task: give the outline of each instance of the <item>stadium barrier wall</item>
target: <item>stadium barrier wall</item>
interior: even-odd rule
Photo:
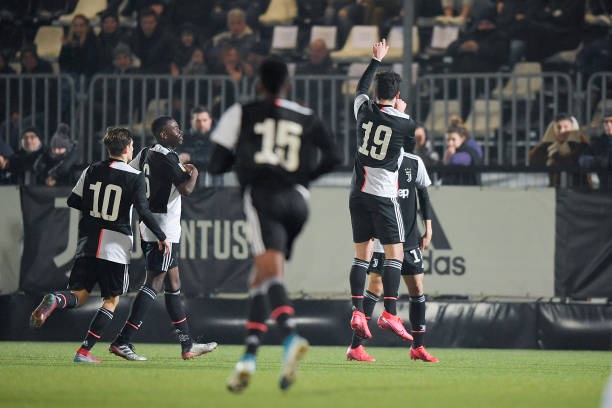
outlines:
[[[554,296],[555,190],[546,188],[529,190],[465,187],[434,187],[429,190],[433,206],[433,237],[432,248],[424,252],[426,276],[425,287],[429,295],[500,296],[541,298]],[[183,200],[181,259],[183,291],[186,296],[215,296],[221,293],[245,293],[246,279],[251,267],[239,188],[217,189],[205,189]],[[349,296],[348,272],[354,251],[351,236],[349,215],[347,209],[348,189],[335,187],[314,187],[312,191],[310,220],[295,246],[294,253],[287,267],[286,281],[290,293],[312,297]],[[19,289],[28,293],[40,293],[65,287],[77,240],[78,212],[67,208],[66,203],[70,188],[22,187],[20,196],[23,215],[24,254],[21,258]],[[130,271],[133,291],[138,288],[144,277],[143,259],[140,245],[136,241]],[[16,194],[16,189],[9,189],[8,193]]]
[[[440,301],[434,300],[427,303],[427,327],[426,344],[430,347],[447,348],[451,347],[474,348],[612,350],[612,304],[536,302],[496,302]],[[99,303],[92,300],[82,308],[55,312],[39,330],[28,328],[30,314],[40,301],[40,297],[15,294],[0,296],[0,306],[5,312],[0,317],[0,341],[69,341],[78,346]],[[217,341],[221,344],[243,344],[245,332],[244,324],[248,303],[246,299],[207,298],[186,298],[185,302],[189,315],[191,331],[203,341]],[[294,304],[300,331],[314,345],[346,345],[350,343],[351,331],[349,324],[351,306],[348,300],[312,299],[295,299]],[[154,304],[139,332],[136,342],[169,343],[177,342],[161,296]],[[101,338],[101,349],[112,340],[121,328],[129,313],[131,295],[122,299],[115,313],[115,317]],[[367,343],[371,346],[408,348],[410,344],[371,323],[373,338]],[[271,321],[264,342],[268,344],[279,344],[280,338],[276,327]],[[398,314],[408,323],[409,303],[405,298],[398,301]],[[383,310],[380,302],[373,313],[376,318]],[[177,356],[180,349],[177,343]]]

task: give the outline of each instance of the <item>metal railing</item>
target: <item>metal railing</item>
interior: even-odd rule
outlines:
[[[530,149],[538,143],[550,121],[560,112],[573,112],[573,92],[572,81],[569,75],[560,73],[525,74],[499,73],[475,73],[473,74],[438,74],[426,75],[418,79],[416,87],[416,116],[428,129],[435,146],[442,150],[445,150],[445,133],[452,116],[456,115],[464,119],[464,124],[483,148],[484,165],[526,165]]]
[[[191,109],[200,104],[208,106],[216,119],[234,102],[247,100],[255,96],[254,80],[237,82],[226,76],[199,76],[95,75],[87,84],[84,77],[75,79],[67,75],[0,75],[0,137],[14,146],[18,146],[18,138],[26,127],[34,125],[41,131],[44,142],[48,142],[58,122],[63,121],[71,126],[72,137],[79,142],[82,162],[90,162],[104,156],[100,141],[106,127],[120,125],[129,127],[135,132],[137,145],[145,145],[150,134],[150,123],[155,116],[165,114],[175,116],[183,128],[187,128]],[[445,148],[444,133],[453,114],[460,114],[465,120],[465,124],[483,146],[485,166],[523,166],[527,161],[529,150],[539,142],[549,122],[560,112],[585,111],[585,125],[597,120],[603,110],[612,107],[609,102],[612,97],[612,72],[595,73],[589,80],[584,91],[578,91],[568,74],[554,72],[538,74],[520,73],[460,74],[439,74],[422,76],[416,83],[416,98],[411,105],[414,117],[428,126],[436,146],[442,153]],[[343,170],[350,170],[355,143],[355,121],[353,115],[353,99],[357,78],[340,75],[293,77],[290,98],[314,109],[334,133],[343,152]]]

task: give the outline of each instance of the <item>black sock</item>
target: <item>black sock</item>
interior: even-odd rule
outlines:
[[[360,311],[363,311],[363,294],[365,285],[367,270],[369,266],[369,262],[356,258],[355,257],[350,271],[350,281],[351,297],[353,308]]]
[[[426,300],[424,295],[414,297],[409,297],[409,318],[411,325],[413,338],[414,338],[412,347],[417,348],[424,344],[424,337],[426,330],[425,312],[426,306]]]
[[[364,292],[364,296],[363,307],[364,313],[369,323],[374,309],[376,304],[380,299],[377,295],[367,290]],[[353,333],[351,344],[351,348],[355,348],[366,343],[366,339],[357,336],[355,332]]]
[[[256,355],[260,344],[267,330],[267,326],[265,322],[268,312],[267,295],[260,293],[256,293],[251,295],[248,318],[246,325],[247,332],[247,336],[245,340],[246,348],[246,353]]]
[[[57,307],[62,309],[67,308],[75,308],[78,304],[78,298],[72,292],[68,291],[59,291],[52,293],[56,296],[57,302]]]
[[[180,289],[173,292],[165,291],[164,294],[166,309],[169,316],[174,327],[180,343],[184,352],[189,350],[193,343],[188,324],[184,305],[180,296]]]
[[[132,303],[130,313],[126,322],[120,333],[114,343],[121,344],[125,344],[130,343],[132,338],[138,331],[143,322],[144,318],[156,299],[157,294],[150,286],[142,285]]]
[[[91,350],[100,338],[108,324],[112,321],[114,314],[108,310],[102,307],[100,307],[94,316],[91,322],[89,327],[88,332],[81,346],[82,349]]]
[[[287,294],[284,285],[278,281],[273,281],[268,288],[268,297],[271,309],[270,317],[277,322],[277,324],[281,332],[281,339],[296,331],[295,322],[293,318],[295,313]]]
[[[402,262],[394,259],[388,259],[384,261],[383,272],[384,303],[385,311],[395,316],[397,313],[396,305],[401,277]]]

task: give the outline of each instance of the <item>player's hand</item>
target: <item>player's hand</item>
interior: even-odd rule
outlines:
[[[401,112],[405,112],[407,105],[407,104],[405,101],[398,97],[396,100],[394,107],[397,110]]]
[[[386,39],[383,38],[380,42],[374,44],[373,47],[373,58],[378,59],[376,60],[382,61],[382,60],[388,52],[389,48],[388,44],[386,43]]]
[[[191,177],[199,175],[198,174],[198,169],[193,164],[189,163],[185,164],[184,163],[184,167],[188,170],[188,172]]]
[[[158,241],[158,247],[160,251],[163,251],[163,254],[166,255],[170,253],[171,251],[171,243],[168,243],[170,242],[163,240],[165,241]]]
[[[419,242],[420,250],[422,251],[428,248],[431,242],[431,234],[424,233]]]

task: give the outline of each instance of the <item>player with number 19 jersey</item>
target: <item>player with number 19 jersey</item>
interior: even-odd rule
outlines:
[[[132,229],[131,225],[132,211],[132,204],[136,208],[142,220],[153,232],[159,241],[164,241],[166,236],[153,217],[148,205],[145,192],[146,188],[143,174],[139,171],[134,169],[125,162],[113,159],[108,159],[100,162],[93,163],[84,170],[72,191],[72,195],[69,201],[81,199],[81,204],[75,207],[81,208],[81,218],[79,224],[79,237],[75,258],[92,257],[122,264],[129,264],[132,245]]]
[[[414,137],[415,123],[407,114],[399,111],[392,106],[378,104],[376,101],[371,100],[367,94],[373,76],[380,63],[373,59],[364,73],[359,83],[354,104],[354,112],[357,123],[357,139],[358,147],[354,161],[354,187],[359,191],[382,197],[397,197],[397,174],[403,150],[404,141],[405,137]]]

